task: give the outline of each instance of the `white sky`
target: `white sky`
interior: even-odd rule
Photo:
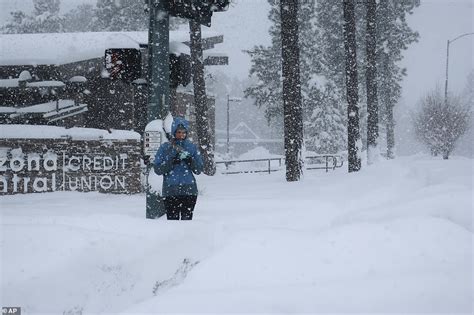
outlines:
[[[473,21],[473,0],[458,0],[454,1],[446,0],[424,0],[421,5],[409,19],[410,26],[421,34],[419,42],[412,45],[405,53],[405,58],[402,63],[408,70],[408,74],[403,83],[403,95],[406,105],[411,106],[427,91],[434,88],[438,84],[444,90],[446,63],[446,53],[447,39],[451,40],[462,34],[474,32]],[[460,92],[465,88],[467,74],[474,69],[473,49],[474,41],[474,35],[464,37],[450,44],[449,71],[449,91]]]
[[[32,11],[33,5],[33,0],[0,0],[0,22],[3,23],[9,16],[11,11],[22,10],[28,12]],[[61,0],[61,11],[66,12],[69,10],[82,3],[95,4],[97,0]]]

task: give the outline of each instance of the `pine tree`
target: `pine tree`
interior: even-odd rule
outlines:
[[[341,119],[336,120],[342,124],[335,129],[347,128],[347,120],[345,112],[347,101],[345,86],[345,58],[343,28],[343,1],[320,0],[316,1],[300,1],[299,18],[300,38],[301,85],[303,101],[305,137],[309,149],[314,149],[314,144],[318,142],[318,136],[327,133],[324,129],[311,129],[322,125],[310,120],[321,116],[325,108],[321,95],[328,95],[325,89],[330,89],[331,101],[337,100]],[[379,0],[376,11],[377,35],[376,39],[377,69],[377,85],[381,131],[387,131],[387,156],[393,156],[394,138],[393,108],[401,96],[401,80],[407,71],[399,66],[403,51],[418,38],[418,34],[408,27],[406,17],[420,3],[410,0]],[[279,7],[274,1],[269,0],[271,7],[269,18],[272,23],[270,30],[272,43],[269,47],[257,46],[249,52],[252,61],[250,76],[256,78],[256,84],[246,89],[245,95],[254,99],[257,106],[264,108],[267,119],[273,124],[282,121],[281,82],[281,53]],[[366,63],[366,31],[367,23],[365,6],[357,1],[354,6],[356,23],[357,62],[364,70]],[[368,117],[367,104],[366,71],[358,71],[359,117],[360,134],[362,142],[361,149],[367,148],[367,121]],[[338,142],[339,150],[347,149],[347,143],[343,143],[344,139],[334,136],[334,141]],[[319,152],[323,153],[324,147],[319,147]]]
[[[34,7],[32,25],[32,31],[35,33],[57,33],[64,32],[64,16],[60,15],[60,0],[33,0]]]
[[[112,23],[113,18],[114,20],[114,16],[119,10],[118,3],[114,0],[97,0],[96,8],[94,12],[94,18],[92,24],[92,31],[109,31],[113,28]]]
[[[281,24],[279,4],[269,0],[271,7],[269,18],[272,24],[269,32],[273,43],[268,47],[256,46],[252,51],[248,51],[252,60],[252,65],[250,71],[250,76],[255,83],[245,90],[245,96],[254,99],[257,106],[265,109],[265,115],[269,124],[280,134],[282,130],[283,112],[282,94],[281,49],[281,39],[280,34]],[[324,88],[320,81],[321,68],[319,58],[320,52],[316,34],[317,30],[315,24],[315,2],[309,1],[299,1],[298,18],[299,35],[301,92],[303,101],[303,115],[305,130],[305,139],[312,143],[319,133],[313,132],[308,128],[314,125],[309,122],[319,102],[318,98],[312,99]]]
[[[380,0],[377,7],[377,68],[380,69],[378,77],[379,104],[380,108],[381,127],[385,129],[386,138],[387,156],[389,159],[394,157],[395,137],[394,133],[395,123],[393,115],[393,109],[397,103],[401,96],[401,82],[406,73],[406,69],[399,66],[399,62],[403,59],[403,51],[407,49],[410,45],[418,40],[419,34],[410,28],[405,17],[413,13],[414,9],[420,5],[419,0]]]
[[[308,101],[312,102],[311,115],[305,123],[305,129],[308,149],[313,150],[320,154],[329,153],[335,153],[347,149],[347,125],[346,108],[345,71],[345,57],[343,31],[343,13],[341,1],[319,0],[314,7],[313,30],[314,53],[312,57],[313,61],[313,67],[317,69],[319,86],[311,85],[315,90],[311,93]],[[325,119],[331,121],[331,125],[322,121]]]
[[[247,51],[251,58],[250,76],[256,77],[257,81],[255,85],[251,86],[245,90],[245,97],[250,97],[254,99],[257,106],[265,109],[265,115],[269,124],[272,122],[282,122],[283,118],[282,85],[281,41],[281,31],[280,10],[279,5],[274,3],[272,0],[268,0],[271,6],[269,14],[269,19],[272,23],[269,31],[272,41],[270,46],[266,47],[262,45],[255,46],[252,51]]]
[[[324,86],[324,91],[314,88],[306,100],[312,102],[312,107],[311,116],[305,122],[305,128],[306,148],[319,154],[335,154],[346,148],[347,138],[347,129],[344,109],[341,105],[335,86],[328,83]]]
[[[145,10],[145,4],[143,1],[131,0],[98,0],[94,13],[94,17],[91,29],[94,31],[112,32],[125,31],[143,31],[148,29],[149,25],[149,18],[148,14]],[[170,30],[176,29],[181,25],[187,21],[182,19],[170,17]]]
[[[405,0],[380,0],[377,5],[376,14],[377,34],[376,41],[377,63],[375,68],[379,69],[377,75],[377,85],[379,108],[379,114],[382,126],[387,132],[388,151],[393,153],[394,139],[394,133],[393,108],[401,96],[401,80],[407,71],[398,65],[402,58],[403,51],[407,49],[409,45],[417,40],[418,34],[409,27],[406,20],[407,15],[412,13],[414,8],[419,7],[419,1]],[[345,102],[344,79],[344,54],[342,26],[342,1],[318,0],[316,7],[316,25],[318,29],[318,42],[321,52],[320,56],[322,75],[330,82],[336,86],[341,102]],[[366,26],[367,20],[364,2],[357,2],[354,7],[356,19],[357,63],[362,66],[366,64]],[[359,91],[359,114],[361,138],[363,143],[363,148],[367,148],[367,106],[366,71],[358,71]]]
[[[112,18],[111,23],[108,30],[113,31],[142,31],[148,29],[148,16],[144,9],[144,4],[142,1],[130,0],[120,0],[119,5],[117,10]]]
[[[71,10],[65,14],[65,32],[87,32],[92,30],[94,6],[89,4],[80,4],[75,8]]]
[[[29,17],[22,11],[19,10],[17,11],[10,12],[11,18],[12,19],[0,28],[1,33],[8,34],[17,34],[28,33],[29,31]]]
[[[64,22],[65,18],[60,13],[60,0],[33,0],[34,9],[32,15],[28,15],[21,11],[11,12],[12,20],[6,24],[1,29],[3,33],[15,34],[30,33],[53,33],[64,32]]]

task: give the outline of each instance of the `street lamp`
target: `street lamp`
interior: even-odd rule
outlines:
[[[447,40],[447,47],[446,66],[446,70],[445,89],[445,105],[447,105],[448,99],[448,74],[449,56],[449,51],[450,43],[451,43],[463,37],[471,35],[474,35],[474,32],[472,32],[468,33],[462,34],[451,40]]]
[[[241,102],[242,100],[241,98],[233,97],[229,97],[231,96],[227,95],[227,156],[229,156],[229,144],[230,140],[229,135],[230,115],[230,102]]]

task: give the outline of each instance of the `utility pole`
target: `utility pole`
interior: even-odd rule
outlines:
[[[300,66],[299,58],[298,19],[298,0],[280,0],[281,26],[282,54],[283,95],[284,117],[284,133],[286,172],[286,180],[290,182],[300,180],[302,169],[301,149],[303,138],[302,108],[301,101]]]
[[[360,158],[361,143],[359,127],[358,88],[356,48],[356,37],[355,14],[355,5],[354,0],[343,0],[344,29],[344,42],[346,58],[345,71],[346,69],[346,84],[348,107],[348,172],[354,172],[359,171],[361,167],[361,156]]]
[[[170,103],[169,90],[169,15],[166,9],[168,0],[157,0],[149,2],[150,18],[149,24],[148,59],[148,98],[147,119],[148,123],[158,119],[164,120],[169,110],[169,101]],[[166,213],[160,194],[161,192],[152,191],[147,175],[146,194],[146,217],[151,219],[162,216]],[[152,170],[151,164],[148,168],[148,175]]]

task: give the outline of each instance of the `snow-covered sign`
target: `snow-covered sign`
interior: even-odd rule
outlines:
[[[141,191],[140,176],[140,135],[128,131],[114,132],[106,140],[103,130],[80,128],[65,129],[60,127],[42,126],[0,125],[0,132],[3,136],[0,140],[0,194],[9,194],[39,192],[47,192],[59,190],[84,191],[95,191],[119,193],[135,193]]]

